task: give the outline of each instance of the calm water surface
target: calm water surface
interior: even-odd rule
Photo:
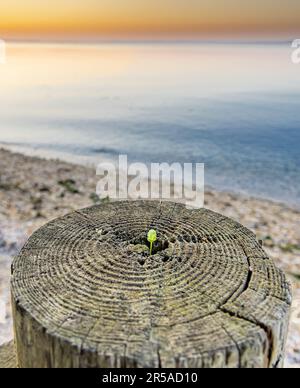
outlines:
[[[289,45],[197,44],[117,44],[87,45],[9,44],[7,50],[7,64],[0,67],[0,143],[25,152],[77,161],[81,163],[96,163],[104,158],[113,160],[121,153],[128,154],[131,161],[160,162],[204,162],[206,166],[206,183],[218,188],[265,197],[300,205],[300,67],[291,63],[291,49]]]

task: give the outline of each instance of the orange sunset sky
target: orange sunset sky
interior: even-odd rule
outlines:
[[[198,38],[255,37],[294,38],[300,36],[300,0],[294,0],[128,0],[0,0],[0,38],[7,39],[36,39],[51,38],[59,39],[78,38],[137,38]]]

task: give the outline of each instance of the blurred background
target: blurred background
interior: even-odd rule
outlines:
[[[206,183],[216,188],[241,192],[287,202],[298,206],[300,202],[300,133],[300,67],[291,62],[292,41],[300,36],[300,3],[296,0],[278,1],[192,0],[187,3],[179,0],[115,0],[59,1],[13,0],[0,3],[0,37],[7,41],[7,64],[0,67],[0,141],[3,145],[17,147],[21,150],[80,161],[95,163],[104,158],[113,158],[121,153],[128,154],[130,160],[150,162],[169,161],[206,163]]]

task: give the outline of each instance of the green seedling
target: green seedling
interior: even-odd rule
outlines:
[[[148,232],[148,236],[147,237],[149,243],[150,241],[150,256],[152,255],[153,245],[154,242],[157,241],[157,235],[156,231],[152,229]]]

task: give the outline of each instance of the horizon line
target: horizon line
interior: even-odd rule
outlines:
[[[20,43],[43,44],[72,44],[76,45],[80,44],[84,45],[105,44],[243,44],[270,45],[291,44],[294,40],[293,38],[277,39],[231,39],[227,38],[219,39],[105,39],[93,38],[81,39],[71,38],[67,39],[53,38],[11,38],[7,39],[0,39],[1,40],[7,43],[11,43],[16,44]]]

